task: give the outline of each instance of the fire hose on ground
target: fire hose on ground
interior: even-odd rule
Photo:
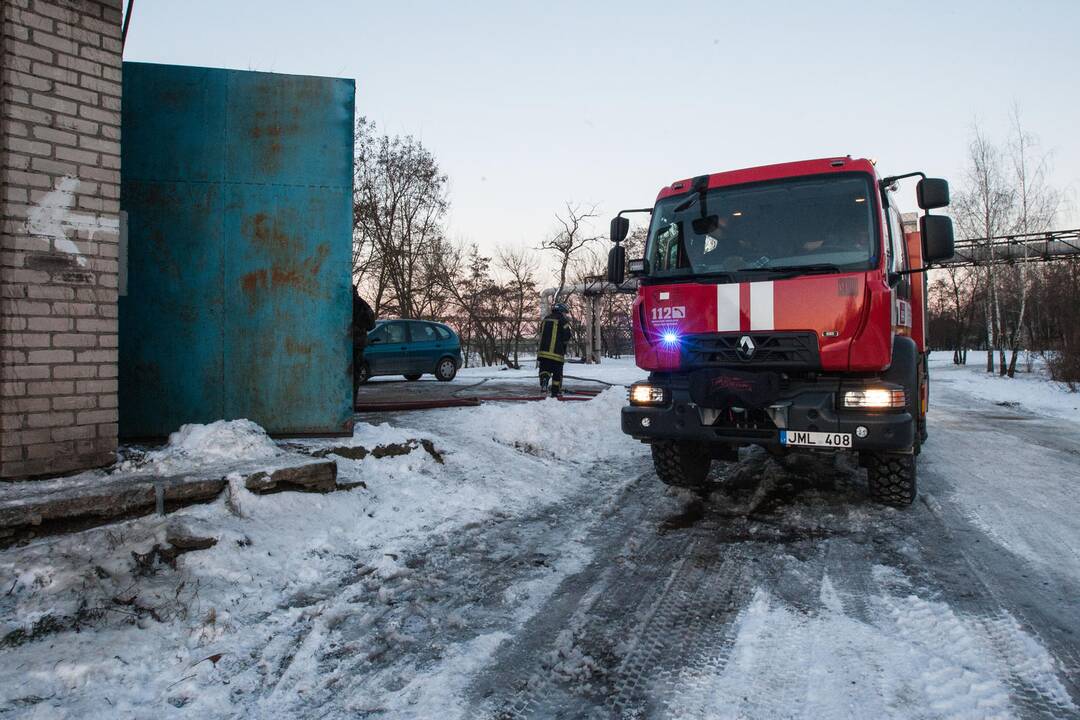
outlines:
[[[354,409],[358,412],[408,411],[463,407],[476,407],[486,402],[532,402],[544,400],[551,396],[546,394],[522,395],[460,396],[459,393],[478,387],[493,379],[500,378],[489,377],[454,391],[450,397],[412,400],[372,401],[355,403]],[[555,398],[562,402],[578,402],[591,400],[603,391],[592,389],[582,389],[567,392]],[[574,376],[565,376],[563,378],[595,383],[614,388],[616,384],[594,379]]]

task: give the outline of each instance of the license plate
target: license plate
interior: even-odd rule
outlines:
[[[797,446],[843,448],[852,448],[852,435],[848,433],[833,433],[800,431],[780,430],[780,444],[787,446]]]

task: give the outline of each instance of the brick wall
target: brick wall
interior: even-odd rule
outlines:
[[[0,478],[10,479],[63,473],[107,464],[113,460],[117,442],[117,289],[118,285],[121,52],[121,0],[1,0],[3,8],[0,60],[3,104],[0,113],[0,153],[2,238],[0,242]]]

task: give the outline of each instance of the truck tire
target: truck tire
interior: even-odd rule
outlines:
[[[711,459],[725,462],[739,462],[739,446],[735,445],[724,444],[712,448],[711,455]]]
[[[906,507],[911,505],[917,494],[916,458],[914,453],[906,454],[874,453],[867,457],[865,463],[868,473],[869,493],[874,500],[895,507]]]
[[[711,465],[711,455],[707,448],[684,442],[670,441],[655,441],[651,446],[654,467],[660,481],[668,485],[692,489],[699,489],[705,486]]]

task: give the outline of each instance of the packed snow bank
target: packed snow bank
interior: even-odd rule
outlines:
[[[532,402],[413,413],[401,418],[406,425],[357,423],[352,439],[295,442],[312,450],[344,445],[407,445],[414,440],[431,440],[442,461],[421,447],[396,455],[352,460],[337,456],[339,481],[356,485],[352,491],[327,494],[287,493],[261,496],[233,487],[238,514],[225,500],[186,508],[163,518],[152,516],[70,535],[47,538],[0,553],[0,631],[7,660],[0,669],[0,711],[30,708],[41,716],[91,717],[107,709],[113,716],[286,717],[326,712],[305,707],[305,698],[321,693],[335,712],[356,702],[359,711],[382,707],[393,717],[456,716],[469,672],[486,664],[506,634],[535,613],[566,576],[579,570],[589,557],[571,528],[557,532],[541,521],[534,532],[554,533],[540,563],[535,553],[517,557],[510,541],[488,544],[481,531],[579,495],[615,497],[635,476],[628,468],[647,462],[646,449],[617,430],[626,390],[617,387],[588,402]],[[280,451],[258,426],[245,420],[182,427],[163,448],[147,453],[138,464],[138,472],[182,472],[200,465],[267,459]],[[179,556],[174,568],[160,562],[144,569],[134,560],[165,540],[165,522],[183,518],[212,528],[219,542],[209,549]],[[414,625],[451,628],[435,656],[413,648]],[[469,579],[445,575],[442,567],[460,557]],[[482,568],[490,566],[516,578],[506,586]],[[411,652],[425,658],[422,670],[413,666]]]
[[[533,455],[573,461],[596,461],[639,451],[642,446],[621,431],[620,418],[621,409],[626,403],[626,389],[612,386],[588,402],[574,402],[551,399],[522,405],[499,403],[491,403],[462,413],[455,424],[455,434],[489,437],[496,441]]]
[[[246,419],[227,421],[221,420],[206,424],[186,424],[170,435],[168,442],[164,447],[148,452],[143,458],[121,462],[117,469],[122,472],[169,474],[190,471],[211,465],[264,460],[280,455],[281,451],[260,425]]]
[[[995,403],[1015,407],[1039,414],[1080,422],[1080,393],[1072,392],[1063,384],[1050,379],[1041,358],[1032,358],[1031,371],[1027,372],[1027,363],[1019,363],[1015,377],[1010,378],[986,372],[986,351],[969,351],[967,365],[953,365],[951,352],[932,352],[930,357],[931,394],[936,383],[946,384],[957,390]]]

